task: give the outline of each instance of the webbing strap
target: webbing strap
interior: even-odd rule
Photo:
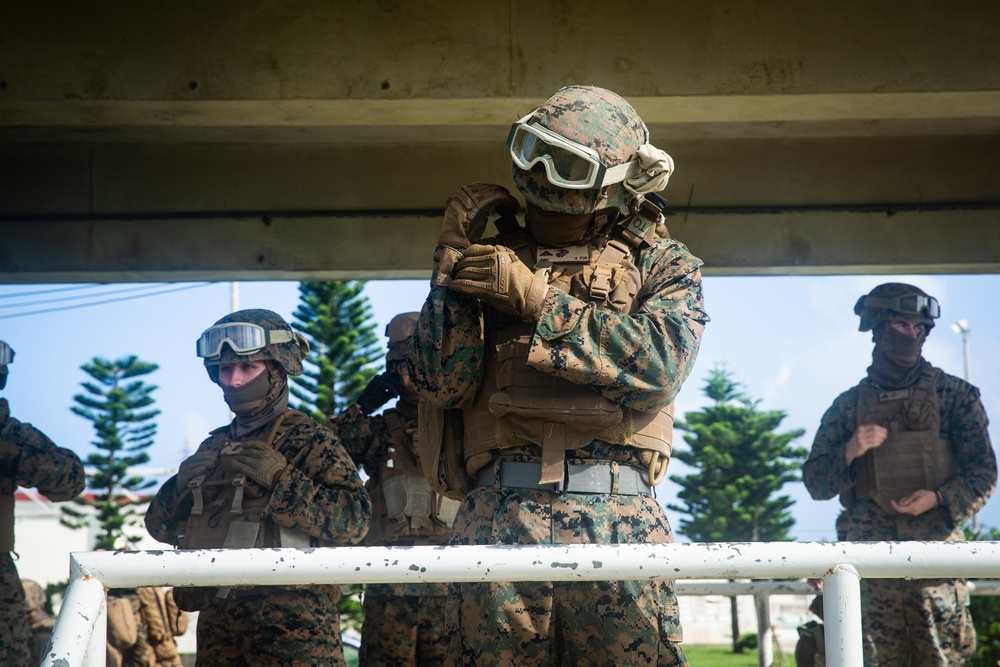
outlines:
[[[630,495],[653,495],[653,490],[644,472],[630,466],[623,466],[616,463],[597,463],[591,464],[565,463],[563,482],[542,484],[539,480],[543,465],[535,462],[515,461],[498,459],[477,473],[477,486],[494,486],[546,490],[555,492]]]

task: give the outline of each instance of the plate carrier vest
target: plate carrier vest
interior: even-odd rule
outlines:
[[[950,442],[940,437],[940,414],[936,388],[941,373],[940,369],[930,367],[923,371],[913,386],[898,390],[881,390],[866,382],[860,385],[857,406],[857,424],[877,424],[885,427],[890,432],[881,446],[870,450],[858,459],[855,494],[858,499],[872,499],[885,511],[896,514],[889,501],[898,500],[919,489],[937,490],[942,484],[957,473],[957,464]]]
[[[432,491],[422,471],[414,441],[417,424],[416,417],[408,418],[395,407],[383,412],[386,439],[382,444],[384,448],[379,461],[379,472],[369,478],[366,487],[373,504],[373,518],[365,539],[365,546],[402,546],[447,544],[450,534],[450,529],[460,503]]]
[[[649,483],[656,485],[664,476],[671,453],[673,418],[673,403],[652,414],[622,407],[588,387],[533,369],[526,364],[534,325],[486,306],[483,316],[494,319],[495,327],[486,326],[485,355],[481,387],[471,405],[464,410],[464,449],[467,474],[473,476],[492,459],[492,452],[533,443],[542,447],[541,484],[562,482],[566,450],[582,447],[597,439],[610,443],[637,447],[642,462],[649,467]],[[609,234],[596,237],[586,244],[564,248],[538,248],[534,253],[525,232],[513,218],[502,217],[496,222],[500,233],[497,242],[508,247],[553,288],[607,310],[628,314],[635,313],[635,299],[644,279],[633,261],[640,249],[650,245],[657,234],[657,222],[662,223],[661,208],[646,199],[639,212],[616,223]],[[599,230],[608,223],[597,220]]]

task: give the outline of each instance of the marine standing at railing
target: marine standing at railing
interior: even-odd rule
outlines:
[[[854,313],[860,317],[860,331],[872,331],[874,348],[866,379],[839,396],[824,415],[802,474],[805,485],[814,499],[829,499],[838,494],[850,514],[849,541],[964,540],[963,525],[985,504],[995,488],[998,468],[987,430],[988,420],[977,388],[932,366],[921,355],[922,347],[941,311],[937,300],[913,285],[886,282],[858,300]],[[923,667],[965,664],[975,653],[976,637],[969,609],[969,594],[964,580],[891,579],[862,579],[861,584],[865,664],[871,667],[894,666]]]
[[[418,394],[410,379],[407,362],[410,341],[419,313],[411,312],[394,316],[385,329],[389,339],[385,372],[372,379],[355,403],[330,420],[330,426],[355,462],[369,475],[366,485],[373,508],[372,522],[364,542],[364,546],[418,546],[447,544],[458,503],[433,491],[424,477],[416,446],[418,427]],[[445,627],[446,583],[370,583],[365,586],[363,604],[364,618],[359,656],[360,667],[437,667],[444,664],[448,643]],[[398,396],[395,405],[376,415],[372,414],[388,401]]]
[[[410,369],[418,389],[433,404],[448,409],[441,455],[427,458],[427,442],[420,441],[421,456],[432,485],[451,493],[468,491],[453,526],[452,544],[540,544],[672,542],[672,530],[652,488],[665,472],[670,453],[672,403],[694,364],[705,322],[698,260],[680,242],[666,237],[660,197],[674,166],[670,156],[650,144],[648,130],[634,109],[617,94],[595,87],[570,85],[513,125],[508,141],[514,181],[526,201],[526,229],[514,217],[519,202],[499,185],[477,183],[459,189],[447,202],[442,232],[434,255],[431,288],[414,335]],[[677,603],[670,580],[646,581],[463,583],[450,587],[448,620],[452,641],[448,664],[463,666],[573,666],[685,665]],[[489,212],[499,211],[498,238],[481,241]],[[457,417],[464,437],[447,438]],[[448,446],[463,442],[457,456]]]
[[[83,464],[74,452],[57,446],[41,431],[10,416],[9,404],[6,398],[0,398],[0,665],[15,667],[32,664],[32,635],[24,590],[14,562],[14,523],[15,493],[18,486],[36,489],[53,501],[71,500],[85,489],[85,476]],[[13,362],[14,352],[6,342],[0,340],[0,390],[5,388],[8,375],[8,366]]]
[[[146,528],[155,539],[184,549],[298,547],[354,545],[364,538],[372,508],[355,466],[329,429],[299,411],[289,410],[287,375],[300,375],[309,344],[278,315],[268,310],[252,309],[229,314],[201,334],[196,347],[210,378],[219,385],[235,418],[230,425],[216,429],[161,487],[145,515]],[[202,667],[240,665],[269,666],[344,666],[337,601],[341,590],[335,585],[174,588],[177,606],[188,611],[200,611],[197,627],[197,666]]]

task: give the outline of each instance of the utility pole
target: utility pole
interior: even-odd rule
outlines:
[[[970,382],[970,364],[969,337],[971,329],[967,320],[962,319],[951,325],[951,329],[956,333],[960,333],[962,337],[964,360],[964,378],[966,382]]]
[[[950,328],[956,333],[961,334],[963,346],[964,366],[964,378],[966,382],[970,382],[970,362],[969,337],[971,329],[967,320],[963,319],[951,324]],[[980,522],[979,515],[977,512],[973,517],[973,531],[978,534],[980,530]]]

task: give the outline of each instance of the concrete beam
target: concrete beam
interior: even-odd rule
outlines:
[[[440,210],[395,215],[386,213],[302,216],[63,220],[4,221],[0,241],[0,281],[8,283],[119,282],[342,279],[423,279],[429,277],[430,261],[440,227]],[[860,210],[716,211],[676,210],[666,219],[671,233],[704,260],[707,275],[804,275],[870,273],[1000,273],[1000,207],[987,209],[913,210],[896,211]]]

